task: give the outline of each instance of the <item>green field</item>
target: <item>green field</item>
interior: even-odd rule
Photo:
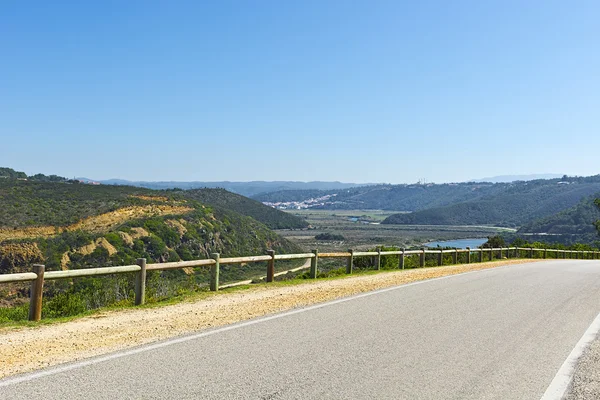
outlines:
[[[277,230],[279,234],[296,243],[306,250],[317,248],[322,251],[346,250],[350,248],[362,250],[372,248],[379,245],[409,247],[418,246],[431,241],[487,237],[502,232],[513,232],[514,229],[485,226],[426,225],[381,225],[380,222],[395,212],[376,210],[289,210],[288,212],[306,219],[312,228],[300,230]],[[346,239],[342,241],[316,241],[314,236],[321,233],[330,233],[341,234]]]

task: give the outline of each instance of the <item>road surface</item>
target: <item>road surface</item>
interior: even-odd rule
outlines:
[[[540,399],[569,355],[600,312],[600,261],[557,261],[510,266],[458,275],[396,287],[250,321],[87,361],[57,367],[0,381],[0,398],[27,399],[290,399]]]

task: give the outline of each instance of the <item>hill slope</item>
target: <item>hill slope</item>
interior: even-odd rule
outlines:
[[[577,204],[583,198],[600,191],[600,177],[574,178],[572,184],[560,184],[556,181],[544,181],[522,182],[504,187],[495,193],[472,200],[443,207],[437,207],[407,214],[394,214],[382,222],[385,224],[416,224],[439,225],[461,225],[490,224],[502,226],[520,226],[528,222],[554,214]]]
[[[555,239],[565,243],[572,243],[576,242],[587,243],[591,243],[599,240],[595,224],[600,218],[600,210],[595,203],[596,199],[600,198],[600,192],[594,195],[586,198],[576,205],[568,209],[547,217],[535,220],[521,227],[517,233],[521,235],[534,236],[542,236],[551,235]]]
[[[198,189],[194,190],[188,190],[181,193],[187,198],[193,199],[216,208],[225,208],[253,218],[272,229],[298,229],[308,227],[308,223],[303,219],[265,205],[259,202],[237,194],[229,192],[223,189]]]
[[[272,232],[264,225],[254,219],[223,207],[211,207],[177,192],[167,192],[121,186],[99,186],[79,184],[38,182],[2,179],[0,185],[0,274],[28,269],[31,262],[44,262],[49,269],[83,268],[93,266],[124,265],[132,263],[139,257],[146,257],[149,263],[207,258],[213,251],[225,255],[245,255],[264,254],[267,249],[272,248],[279,252],[300,251],[296,246]],[[219,196],[228,196],[227,191]]]

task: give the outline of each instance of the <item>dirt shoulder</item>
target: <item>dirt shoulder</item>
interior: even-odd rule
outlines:
[[[496,262],[387,272],[371,275],[361,275],[335,280],[318,280],[296,285],[262,285],[239,291],[223,292],[205,299],[152,308],[143,308],[104,312],[72,321],[29,328],[0,328],[0,378],[31,371],[46,367],[96,356],[135,346],[254,318],[265,315],[383,288],[421,280],[507,265],[536,261],[532,260],[506,260]]]

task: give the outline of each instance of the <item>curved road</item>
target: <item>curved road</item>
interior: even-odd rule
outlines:
[[[573,349],[600,312],[600,261],[550,261],[503,267],[404,285],[238,324],[116,354],[0,381],[0,398],[15,399],[414,399],[540,399]]]

